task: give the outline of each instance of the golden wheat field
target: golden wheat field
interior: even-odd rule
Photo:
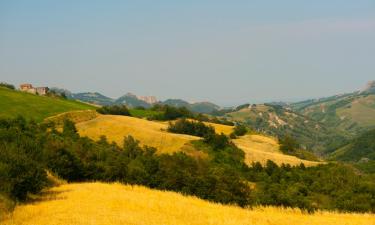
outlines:
[[[88,225],[112,225],[116,224],[129,225],[211,225],[247,225],[367,225],[375,225],[375,216],[370,214],[342,214],[330,212],[318,212],[314,214],[307,214],[298,209],[285,209],[273,207],[260,207],[252,209],[244,209],[237,207],[211,203],[194,197],[187,197],[177,193],[153,190],[143,187],[117,184],[91,183],[62,185],[48,190],[40,199],[33,203],[16,207],[15,211],[0,224],[5,225]]]
[[[135,138],[140,141],[141,144],[151,146],[157,148],[159,153],[169,153],[178,151],[192,140],[197,140],[200,138],[189,135],[178,134],[170,133],[166,131],[169,122],[158,122],[126,116],[98,115],[90,120],[85,120],[76,124],[78,130],[81,136],[86,136],[98,140],[102,134],[107,137],[109,141],[114,141],[120,145],[122,145],[124,136],[131,135]],[[216,132],[219,133],[230,134],[234,127],[219,124],[209,123],[205,123],[214,127]]]
[[[63,113],[53,116],[49,117],[44,120],[44,122],[48,123],[49,122],[53,122],[58,126],[62,126],[64,121],[64,120],[68,119],[74,122],[75,123],[79,123],[94,119],[95,118],[100,115],[94,110],[82,110],[78,111],[71,111]]]
[[[285,164],[296,165],[303,163],[307,166],[314,166],[319,164],[319,162],[316,162],[305,160],[300,159],[294,156],[286,155],[282,153],[279,149],[279,145],[276,139],[270,137],[259,135],[246,135],[233,140],[236,145],[245,152],[245,161],[249,166],[254,162],[259,162],[265,164],[267,160],[271,160],[280,165],[283,163]]]
[[[216,133],[220,134],[222,133],[226,135],[230,135],[233,132],[234,126],[230,126],[226,125],[213,123],[207,122],[202,122],[206,125],[212,126],[215,130]]]
[[[131,135],[136,139],[140,141],[141,144],[151,146],[157,148],[159,153],[171,153],[179,150],[186,144],[192,140],[196,140],[200,138],[194,136],[170,133],[166,131],[167,127],[167,124],[132,117],[108,115],[101,115],[91,120],[76,124],[78,131],[81,136],[86,136],[96,140],[98,140],[102,134],[107,137],[109,141],[114,141],[121,146],[123,143],[124,136]]]

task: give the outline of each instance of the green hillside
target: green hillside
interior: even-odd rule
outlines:
[[[360,93],[356,92],[351,94],[340,95],[319,99],[306,101],[292,104],[294,110],[300,113],[324,124],[329,127],[339,130],[353,137],[365,131],[375,127],[375,94],[371,93]]]
[[[336,143],[341,143],[345,138],[345,136],[327,126],[308,117],[290,110],[290,109],[280,106],[268,104],[255,104],[253,105],[245,105],[241,107],[237,107],[234,111],[225,113],[225,116],[228,120],[242,122],[259,132],[269,134],[273,136],[280,136],[289,135],[296,139],[303,149],[313,150],[317,153],[323,153],[332,146],[336,146]]]
[[[14,117],[18,115],[21,115],[28,119],[33,119],[39,122],[48,117],[61,113],[74,110],[78,110],[95,109],[95,107],[90,105],[75,101],[71,100],[67,100],[59,98],[40,96],[0,87],[0,117]]]
[[[370,130],[359,136],[354,139],[348,144],[339,149],[332,154],[332,158],[339,160],[346,161],[356,162],[361,161],[375,160],[375,130]]]

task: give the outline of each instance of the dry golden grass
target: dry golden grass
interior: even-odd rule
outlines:
[[[252,209],[244,209],[233,206],[225,206],[204,201],[194,197],[187,197],[176,193],[153,190],[144,187],[115,184],[93,183],[85,183],[81,184],[71,184],[53,188],[47,192],[41,200],[31,204],[18,206],[10,217],[3,221],[1,225],[87,225],[112,225],[117,224],[130,225],[194,225],[218,225],[222,224],[229,225],[248,224],[259,225],[375,225],[375,216],[370,214],[342,214],[330,212],[320,212],[313,214],[306,214],[297,209],[285,209],[273,207],[260,207]]]
[[[109,141],[114,141],[121,146],[123,143],[124,136],[131,135],[136,139],[140,141],[141,144],[151,146],[157,148],[159,153],[169,153],[181,150],[183,146],[192,140],[196,140],[200,138],[194,136],[170,133],[166,131],[168,125],[165,123],[161,123],[132,117],[108,115],[100,115],[94,119],[76,124],[78,130],[80,135],[89,137],[95,140],[98,140],[102,134],[107,137]]]
[[[208,122],[204,122],[204,124],[214,127],[216,133],[220,134],[223,133],[226,135],[230,135],[233,132],[234,126],[230,126],[221,124],[212,123]]]
[[[296,165],[303,163],[307,166],[314,166],[319,164],[319,162],[316,162],[305,160],[300,159],[294,156],[286,155],[282,153],[279,149],[279,145],[276,139],[260,135],[246,135],[233,140],[236,145],[245,152],[245,161],[249,166],[254,162],[259,162],[265,164],[267,160],[271,160],[280,165],[283,163],[285,164]]]
[[[72,111],[59,114],[45,119],[44,122],[53,122],[58,126],[62,126],[64,121],[64,120],[68,119],[74,122],[74,123],[78,123],[94,119],[95,118],[100,115],[94,110],[83,110],[79,111]]]

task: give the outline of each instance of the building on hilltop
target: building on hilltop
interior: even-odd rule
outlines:
[[[21,84],[20,86],[20,90],[26,92],[33,94],[44,95],[46,95],[48,93],[49,89],[48,87],[33,87],[32,84],[27,83],[25,84]]]

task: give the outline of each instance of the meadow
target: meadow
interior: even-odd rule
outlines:
[[[245,161],[249,166],[254,162],[259,162],[264,166],[268,160],[273,160],[276,164],[281,165],[283,162],[284,164],[297,165],[303,163],[307,166],[314,166],[319,164],[319,162],[316,162],[305,160],[300,159],[294,156],[284,154],[279,150],[279,146],[278,142],[275,138],[259,135],[251,134],[253,135],[246,135],[233,140],[236,145],[245,152]]]
[[[99,115],[99,116],[91,120],[80,122],[82,123],[77,123],[77,128],[81,136],[86,136],[98,140],[102,134],[107,137],[109,141],[113,141],[122,146],[124,136],[131,135],[142,143],[141,144],[157,148],[159,153],[170,153],[181,150],[182,148],[187,146],[190,141],[199,139],[201,138],[189,135],[177,134],[167,132],[168,122],[152,121],[133,117],[109,115]],[[219,124],[209,123],[205,123],[214,127],[216,132],[228,134],[232,132],[233,127]]]
[[[70,111],[77,110],[89,110],[95,109],[95,107],[81,102],[59,98],[53,97],[40,96],[32,94],[22,92],[0,87],[0,117],[14,117],[20,115],[28,119],[33,119],[38,122],[40,122],[44,119],[51,116]]]
[[[109,141],[113,141],[122,146],[123,142],[124,136],[132,135],[136,139],[140,141],[142,145],[145,145],[157,148],[159,153],[171,153],[179,150],[190,141],[199,139],[200,138],[188,135],[177,134],[173,134],[166,131],[167,127],[166,123],[152,121],[131,117],[125,116],[101,115],[94,119],[76,124],[77,128],[80,135],[89,137],[97,141],[102,135],[106,136]]]
[[[213,203],[189,196],[185,196],[172,192],[154,190],[140,186],[123,185],[118,183],[109,184],[105,183],[74,183],[63,185],[47,190],[38,198],[34,202],[17,206],[14,212],[3,221],[1,225],[67,225],[78,225],[83,224],[102,225],[126,224],[139,225],[157,224],[170,225],[210,225],[233,225],[237,224],[268,225],[375,225],[375,218],[373,214],[340,213],[323,211],[318,211],[313,214],[305,213],[299,209],[270,207],[256,207],[248,209]]]

